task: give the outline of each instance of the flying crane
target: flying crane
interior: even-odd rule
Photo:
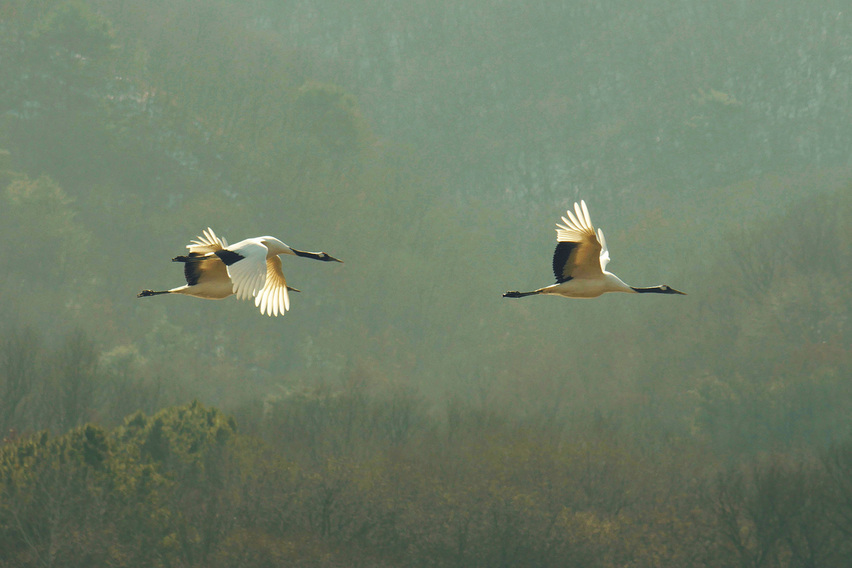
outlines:
[[[208,228],[188,245],[189,255],[174,257],[172,261],[184,263],[184,273],[186,285],[163,291],[143,290],[136,297],[145,297],[166,294],[180,294],[206,299],[221,299],[234,295],[241,300],[253,297],[261,313],[271,316],[283,315],[289,308],[289,291],[300,291],[287,285],[282,269],[280,254],[288,254],[323,261],[343,262],[324,252],[309,252],[296,249],[271,236],[249,238],[229,246],[225,239],[217,236],[212,229]]]
[[[557,223],[557,244],[553,257],[553,267],[556,283],[530,292],[508,291],[502,297],[517,298],[538,294],[563,296],[570,298],[594,298],[609,292],[673,294],[682,295],[686,294],[665,285],[646,287],[637,287],[629,286],[616,276],[605,270],[610,258],[603,232],[593,228],[586,203],[582,200],[574,205],[574,212],[567,210],[567,217],[561,217],[563,224]]]

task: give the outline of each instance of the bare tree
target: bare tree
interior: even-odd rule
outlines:
[[[98,368],[98,359],[95,345],[84,331],[78,329],[70,333],[66,338],[64,343],[58,350],[54,358],[54,371],[55,389],[50,389],[58,398],[57,416],[60,430],[63,431],[78,425],[87,420],[93,408],[93,401]]]
[[[32,427],[31,407],[34,392],[37,387],[38,367],[41,349],[40,338],[34,330],[28,327],[9,331],[0,340],[0,397],[0,425],[4,432],[10,428],[21,429]]]

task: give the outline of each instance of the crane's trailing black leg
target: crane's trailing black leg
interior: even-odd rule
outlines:
[[[168,291],[162,291],[142,290],[137,296],[138,298],[158,295],[171,293]]]
[[[540,293],[539,291],[524,292],[514,291],[509,291],[505,293],[504,292],[503,297],[512,298],[519,298],[532,295],[536,295]]]

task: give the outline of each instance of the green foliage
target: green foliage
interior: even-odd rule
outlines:
[[[232,419],[225,417],[216,409],[206,409],[197,400],[186,407],[162,411],[147,420],[141,413],[127,419],[122,434],[124,440],[135,439],[142,451],[142,456],[156,462],[167,462],[171,459],[177,458],[183,465],[193,465],[203,469],[203,458],[211,449],[225,445],[235,433],[235,425]]]
[[[212,516],[218,515],[198,492],[192,500],[186,500],[185,493],[216,486],[225,450],[234,434],[234,422],[215,410],[193,403],[186,406],[165,410],[152,417],[137,414],[128,418],[123,426],[111,431],[89,424],[54,438],[44,434],[5,443],[0,453],[0,540],[11,561],[26,565],[31,561],[62,554],[68,564],[87,561],[101,563],[172,562],[167,558],[197,557]]]
[[[729,565],[844,566],[852,553],[843,531],[848,514],[848,444],[836,446],[820,460],[777,454],[701,479],[683,471],[683,448],[673,446],[649,459],[645,443],[610,422],[576,423],[559,435],[551,427],[526,425],[497,410],[487,422],[465,407],[448,444],[449,424],[435,417],[418,421],[407,439],[392,445],[363,443],[371,429],[361,429],[355,438],[343,430],[325,430],[326,441],[310,449],[284,434],[275,416],[287,411],[290,427],[305,429],[348,408],[352,420],[366,426],[377,413],[387,416],[395,401],[361,392],[362,405],[351,407],[353,391],[341,390],[335,399],[350,402],[311,416],[299,408],[314,403],[300,396],[267,410],[267,423],[255,425],[269,442],[237,434],[234,419],[198,403],[165,409],[150,417],[137,412],[112,431],[89,424],[52,438],[46,433],[5,441],[0,450],[0,544],[14,566],[36,565],[51,554],[61,554],[66,566],[100,563],[202,566],[263,565],[285,562],[289,565],[532,566],[724,566]],[[334,436],[349,443],[330,443]]]

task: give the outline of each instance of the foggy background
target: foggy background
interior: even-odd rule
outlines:
[[[852,16],[843,2],[754,1],[394,2],[231,0],[12,0],[0,4],[0,421],[10,453],[45,428],[55,440],[103,440],[108,463],[132,445],[127,416],[135,414],[142,452],[175,492],[188,478],[150,447],[173,417],[202,415],[200,429],[227,423],[231,466],[215,485],[236,501],[215,500],[235,520],[225,527],[211,504],[194,518],[177,497],[156,510],[182,511],[181,528],[130,547],[119,533],[100,562],[156,562],[175,566],[266,565],[244,550],[264,550],[268,559],[300,565],[693,565],[849,565],[852,509],[850,416],[852,355]],[[345,264],[283,258],[288,283],[300,289],[284,317],[262,317],[252,303],[169,296],[136,299],[142,288],[161,290],[183,285],[182,266],[169,261],[208,226],[230,242],[270,234],[297,248],[331,253]],[[669,284],[688,296],[606,295],[592,302],[546,297],[508,300],[501,293],[550,285],[555,222],[579,198],[606,234],[613,272],[633,286]],[[8,493],[5,514],[0,503],[0,537],[17,552],[12,566],[49,565],[53,555],[87,541],[43,510],[18,509]],[[794,496],[819,486],[819,504],[762,513],[734,503],[772,503],[761,480]],[[297,515],[275,499],[296,478],[307,493]],[[290,520],[250,524],[227,507],[245,507],[253,518]],[[359,526],[366,501],[386,507]],[[30,472],[38,467],[20,457],[7,471]],[[569,499],[554,487],[585,493]]]

